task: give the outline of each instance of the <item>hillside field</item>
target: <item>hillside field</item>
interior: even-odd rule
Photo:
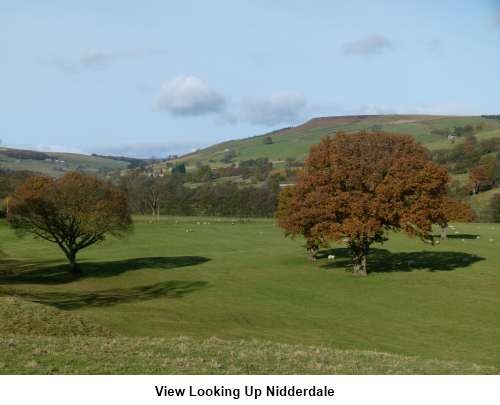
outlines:
[[[53,160],[44,160],[18,159],[6,156],[2,154],[2,150],[8,150],[5,148],[0,148],[0,169],[4,169],[20,171],[21,170],[30,171],[56,177],[62,176],[65,172],[79,170],[91,174],[95,174],[102,170],[121,170],[127,168],[128,162],[100,157],[73,153],[53,152],[44,152]]]
[[[251,159],[267,157],[276,164],[283,163],[286,158],[295,158],[300,161],[304,160],[308,153],[311,146],[319,143],[324,136],[332,136],[337,132],[341,131],[349,133],[365,129],[370,131],[375,126],[380,130],[392,133],[400,133],[409,134],[431,150],[452,148],[453,144],[445,137],[432,133],[433,130],[464,126],[468,124],[473,126],[482,125],[484,129],[476,134],[478,140],[496,137],[500,137],[500,120],[483,118],[476,116],[443,116],[421,115],[368,115],[366,116],[345,116],[317,118],[312,119],[304,124],[263,135],[220,143],[184,156],[179,159],[192,165],[198,162],[209,163],[213,165],[220,165],[226,151],[232,150],[238,155],[234,158],[235,162]],[[264,144],[263,139],[267,136],[272,136],[273,144]]]
[[[376,246],[369,259],[370,275],[365,278],[352,277],[348,271],[349,259],[343,246],[333,246],[334,260],[322,259],[311,263],[300,240],[285,239],[272,220],[258,219],[246,221],[211,218],[184,218],[162,217],[160,223],[150,223],[149,218],[135,217],[135,233],[125,240],[108,240],[81,253],[80,260],[85,276],[75,281],[67,275],[62,253],[51,244],[29,237],[19,240],[4,222],[0,222],[0,293],[3,309],[1,324],[0,373],[75,372],[133,372],[286,373],[302,372],[307,373],[498,373],[500,364],[500,226],[492,224],[458,224],[448,240],[434,246],[395,233],[384,246]],[[23,315],[49,320],[54,326],[59,316],[68,328],[82,330],[82,337],[68,330],[66,338],[58,325],[36,334],[26,330]],[[42,315],[32,315],[37,307],[47,309]],[[94,330],[99,332],[96,338],[85,337]]]

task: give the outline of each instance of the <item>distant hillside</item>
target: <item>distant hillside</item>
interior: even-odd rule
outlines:
[[[19,171],[31,171],[57,177],[68,171],[79,170],[89,173],[97,173],[101,171],[119,170],[127,168],[131,162],[108,157],[93,156],[71,153],[47,152],[41,152],[25,150],[5,148],[0,148],[0,169]]]
[[[360,116],[342,116],[314,118],[299,126],[284,129],[261,135],[243,139],[224,142],[181,157],[179,160],[192,165],[198,162],[209,163],[213,166],[223,164],[224,157],[229,153],[236,156],[231,160],[235,162],[262,157],[268,157],[275,165],[279,165],[287,158],[295,158],[301,161],[306,157],[311,146],[318,143],[324,136],[333,135],[338,131],[353,132],[365,129],[376,129],[396,133],[405,133],[410,134],[430,149],[450,148],[452,144],[444,133],[446,129],[452,130],[456,127],[463,127],[467,125],[481,126],[482,130],[475,135],[480,139],[485,139],[489,137],[500,137],[500,120],[494,117],[466,116],[401,115],[362,115]],[[264,138],[272,138],[272,143],[265,143]],[[460,143],[460,137],[455,141]]]

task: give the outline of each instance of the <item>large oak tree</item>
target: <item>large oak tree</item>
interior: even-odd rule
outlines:
[[[70,263],[70,270],[75,276],[80,274],[76,261],[77,254],[80,250],[99,242],[103,241],[108,234],[118,237],[122,236],[131,229],[131,218],[124,193],[111,185],[94,177],[75,172],[71,172],[58,179],[39,176],[32,177],[17,188],[10,198],[7,219],[12,226],[22,234],[30,233],[40,238],[57,244],[64,253]]]
[[[282,193],[277,214],[279,224],[289,236],[301,235],[305,237],[309,248],[316,249],[327,241],[345,241],[352,252],[353,275],[367,275],[366,257],[373,242],[382,242],[386,240],[388,231],[403,231],[411,236],[417,236],[427,241],[432,241],[432,224],[447,225],[447,219],[444,201],[448,176],[446,169],[433,162],[427,150],[416,142],[411,136],[373,132],[361,132],[354,134],[337,134],[335,138],[324,138],[319,145],[312,148],[295,185],[285,189]]]

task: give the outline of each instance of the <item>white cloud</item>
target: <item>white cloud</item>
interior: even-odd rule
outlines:
[[[165,157],[172,154],[183,154],[206,145],[202,144],[194,139],[181,142],[129,142],[112,145],[98,145],[88,148],[93,153],[116,156],[126,156],[140,158],[147,158],[154,157],[158,158]]]
[[[110,51],[93,50],[85,51],[78,59],[71,61],[67,61],[56,60],[55,63],[66,72],[79,72],[87,70],[102,68],[118,60],[142,57],[146,56],[163,55],[168,54],[167,50],[159,48],[139,48],[135,49],[130,49]]]
[[[160,111],[166,111],[174,115],[189,115],[193,116],[222,111],[225,105],[225,100],[224,96],[208,87],[200,78],[193,76],[179,76],[170,81],[166,81],[162,84],[160,94],[156,102],[156,109]]]
[[[363,105],[347,112],[350,115],[379,115],[396,114],[398,113],[396,109],[380,106],[374,105],[368,104],[370,105]]]
[[[78,66],[85,68],[89,68],[103,66],[117,58],[118,54],[108,52],[92,51],[93,52],[88,52],[83,55],[78,62]]]
[[[475,115],[479,113],[473,110],[468,106],[456,104],[420,104],[422,105],[406,106],[392,107],[372,105],[364,105],[344,111],[348,115],[376,115],[411,114],[434,115]]]
[[[359,39],[355,41],[344,44],[341,49],[342,54],[347,55],[363,55],[380,54],[387,51],[394,49],[395,46],[394,41],[389,38],[382,35],[373,34]]]
[[[249,98],[242,100],[241,107],[240,119],[255,125],[262,125],[271,126],[279,124],[293,124],[302,118],[302,114],[307,103],[303,94],[296,92],[282,92],[275,93],[267,97],[259,98]]]
[[[14,143],[5,146],[14,148],[32,150],[44,152],[53,152],[70,153],[85,154],[80,148],[66,145],[54,144],[18,144]]]
[[[475,115],[479,113],[468,106],[457,104],[424,104],[422,105],[418,105],[411,107],[406,107],[398,109],[396,113],[403,114],[419,114],[442,115]]]

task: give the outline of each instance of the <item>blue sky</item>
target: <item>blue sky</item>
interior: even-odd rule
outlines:
[[[500,112],[500,1],[475,1],[291,1],[268,0],[198,1],[8,1],[0,0],[0,138],[5,146],[146,156],[186,152],[224,140],[245,137],[296,124],[315,116],[386,113],[486,114]]]

